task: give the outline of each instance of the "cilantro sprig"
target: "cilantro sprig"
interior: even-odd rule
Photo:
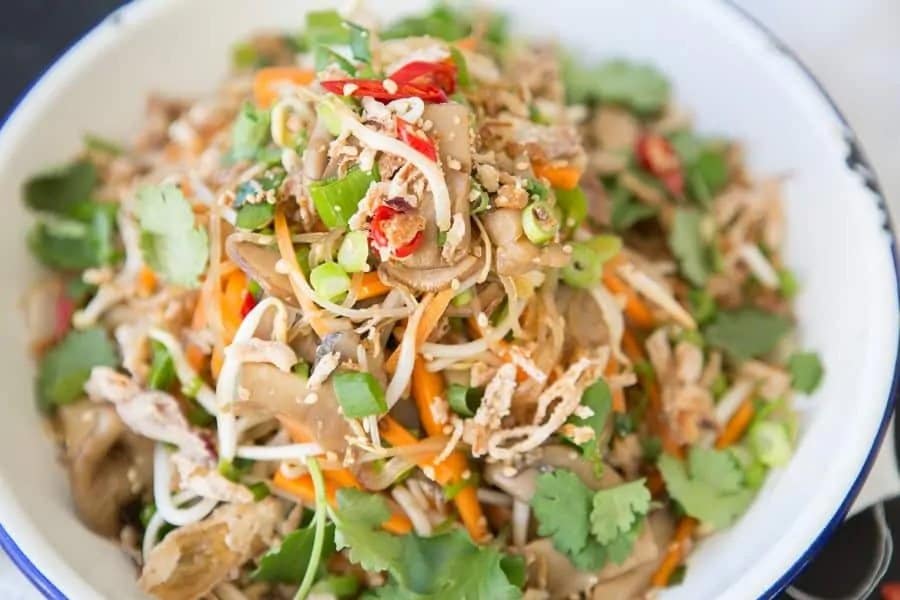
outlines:
[[[649,508],[650,496],[643,479],[623,484],[613,488],[593,492],[571,471],[559,469],[538,476],[535,494],[530,503],[539,524],[538,534],[551,537],[555,548],[568,556],[576,567],[583,570],[597,570],[610,561],[622,563],[630,553],[643,525]]]
[[[83,387],[88,378],[93,367],[98,366],[114,367],[118,362],[114,347],[101,328],[94,328],[81,331],[72,331],[56,346],[45,355],[39,365],[36,386],[36,400],[41,409],[50,410],[56,407],[74,402],[83,394]]]
[[[722,349],[732,358],[739,361],[764,355],[772,351],[779,341],[790,329],[790,321],[783,316],[748,307],[728,311],[719,310],[713,319],[703,330],[704,338],[709,345]]]
[[[197,285],[198,278],[205,269],[208,257],[208,240],[206,231],[194,225],[194,216],[191,207],[178,187],[171,185],[145,187],[138,192],[138,213],[141,229],[141,247],[144,259],[151,268],[165,277],[170,283],[192,287]]]

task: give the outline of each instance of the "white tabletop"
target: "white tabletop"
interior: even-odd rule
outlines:
[[[878,174],[896,224],[900,218],[900,71],[900,4],[894,0],[799,0],[734,0],[764,23],[796,52],[830,92],[853,126]],[[867,506],[882,498],[900,493],[900,479],[892,450],[893,435],[889,432],[885,445],[853,510]],[[41,598],[4,555],[0,552],[0,597],[9,600],[31,600]]]

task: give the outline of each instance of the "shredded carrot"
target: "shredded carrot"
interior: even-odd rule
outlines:
[[[277,244],[281,260],[293,265],[295,273],[302,279],[303,275],[299,267],[290,234],[289,228],[282,208],[276,206],[274,217],[274,227]],[[305,316],[314,332],[321,338],[330,333],[330,329],[322,318],[319,309],[297,286],[291,276],[290,280],[292,288]]]
[[[425,308],[417,328],[415,341],[417,350],[425,342],[437,326],[440,320],[447,308],[455,293],[452,289],[447,288],[434,295]],[[400,354],[401,348],[398,347],[391,355],[386,362],[385,367],[387,372],[392,374],[396,369]]]
[[[739,440],[747,429],[754,416],[755,408],[751,395],[745,399],[729,420],[724,429],[716,441],[716,448],[721,449],[731,445]]]
[[[612,410],[617,413],[625,413],[627,409],[625,401],[624,390],[620,388],[617,388],[612,391]],[[618,362],[614,356],[610,356],[610,357],[605,370],[605,375],[610,376],[615,375],[618,370]]]
[[[307,85],[315,79],[315,74],[312,70],[295,67],[284,66],[280,67],[269,67],[263,68],[256,72],[253,82],[253,92],[256,103],[261,107],[268,107],[279,97],[278,86],[285,83],[300,85]]]
[[[534,161],[532,164],[533,169],[536,176],[548,180],[553,187],[569,190],[576,188],[582,175],[582,171],[572,166],[557,166],[552,164],[539,161]]]
[[[663,559],[651,578],[651,582],[654,587],[665,587],[675,571],[682,562],[686,553],[688,540],[691,538],[698,524],[697,520],[690,517],[683,517],[678,524],[673,539],[670,543]]]
[[[471,51],[473,51],[477,48],[478,40],[473,36],[467,36],[469,37],[462,38],[453,42],[453,45],[460,49]]]
[[[221,312],[224,330],[225,344],[230,343],[242,321],[241,310],[246,292],[247,288],[247,276],[242,270],[236,270],[229,275],[226,280],[224,292],[221,299]]]
[[[651,493],[652,497],[656,498],[662,494],[665,490],[665,483],[660,472],[656,467],[652,467],[646,475],[646,484],[647,488]]]
[[[283,416],[279,416],[278,419],[281,424],[295,443],[303,443],[314,442],[315,440],[307,428],[301,423],[293,419]],[[344,468],[326,469],[324,472],[326,478],[330,479],[342,487],[348,487],[361,488],[362,486],[352,472]]]
[[[602,277],[603,284],[614,294],[625,296],[625,313],[627,318],[634,325],[645,329],[654,328],[656,321],[649,308],[639,297],[636,292],[628,286],[612,272],[612,270],[608,268],[604,270]]]
[[[439,373],[428,371],[422,358],[417,356],[413,368],[411,386],[411,394],[415,401],[422,424],[428,435],[440,435],[443,427],[435,421],[431,407],[433,399],[445,396],[445,388],[443,376]]]
[[[142,266],[138,274],[137,289],[138,287],[138,294],[143,297],[149,296],[155,290],[158,280],[156,275],[148,266]]]
[[[467,458],[461,452],[453,452],[442,462],[434,464],[437,453],[424,453],[415,458],[418,466],[425,471],[432,470],[434,480],[443,485],[458,482],[464,479],[469,468]],[[484,540],[488,535],[487,524],[474,487],[468,486],[458,492],[453,499],[462,520],[474,541]],[[415,444],[420,441],[400,424],[387,415],[379,421],[381,437],[393,446],[402,446]]]
[[[281,490],[300,499],[308,504],[315,502],[315,496],[314,487],[311,476],[307,474],[294,479],[290,479],[283,475],[279,468],[273,479],[273,484]],[[393,507],[391,515],[382,525],[385,530],[400,535],[409,533],[412,529],[412,524],[404,514]],[[329,477],[329,472],[325,471],[325,478],[326,496],[330,505],[335,506],[337,490],[343,487]]]
[[[492,348],[498,356],[506,362],[512,362],[513,358],[510,349],[510,345],[504,340],[498,340],[491,344]],[[484,337],[484,331],[478,323],[476,317],[470,317],[466,320],[470,334],[473,338]],[[529,374],[517,365],[516,381],[519,383],[526,381],[530,378]]]
[[[376,272],[368,272],[355,274],[352,279],[352,289],[357,300],[365,300],[385,295],[391,290],[391,287],[384,283],[380,278]]]
[[[213,377],[217,379],[224,363],[224,352],[222,347],[217,345],[213,349],[210,361],[210,370]]]

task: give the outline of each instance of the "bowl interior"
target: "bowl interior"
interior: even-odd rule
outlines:
[[[761,596],[804,554],[842,504],[865,461],[883,421],[897,352],[898,304],[891,240],[877,196],[845,161],[849,151],[846,128],[803,70],[728,5],[709,0],[677,5],[664,0],[600,1],[561,11],[551,2],[504,0],[496,3],[513,15],[519,31],[559,39],[583,58],[625,56],[653,61],[672,78],[679,101],[692,111],[700,130],[743,140],[751,167],[756,173],[784,177],[788,223],[787,258],[803,285],[797,301],[802,346],[820,351],[827,369],[824,384],[812,398],[802,399],[801,439],[795,457],[787,467],[773,474],[746,516],[735,527],[706,541],[691,558],[685,584],[664,593],[666,599]],[[23,246],[29,220],[18,197],[22,181],[40,168],[64,161],[77,150],[84,131],[126,140],[139,121],[149,91],[194,95],[212,92],[228,68],[230,44],[257,29],[299,27],[305,10],[329,4],[297,0],[236,0],[225,5],[215,0],[142,0],[121,9],[67,54],[33,90],[0,132],[0,189],[9,206],[0,227],[0,276],[6,284],[0,298],[3,320],[0,377],[9,396],[0,427],[0,504],[4,528],[37,567],[68,597],[139,597],[132,568],[114,545],[94,537],[78,523],[69,505],[67,484],[31,399],[33,369],[26,352],[19,300],[39,272]],[[383,16],[424,8],[427,2],[378,1]]]

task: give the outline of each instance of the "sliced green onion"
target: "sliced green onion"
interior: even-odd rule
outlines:
[[[787,299],[791,299],[795,297],[799,289],[799,285],[793,272],[787,269],[782,269],[778,271],[779,289],[783,297]]]
[[[457,74],[457,81],[460,87],[467,88],[471,85],[471,80],[465,57],[457,47],[451,45],[450,48],[451,58],[456,68]]]
[[[558,188],[554,188],[554,192],[558,205],[562,210],[564,217],[565,227],[575,229],[583,222],[587,215],[587,199],[581,187],[576,187],[570,190],[566,190]]]
[[[264,499],[270,495],[270,491],[268,486],[263,482],[260,481],[247,486],[251,492],[253,497],[254,501],[258,502]]]
[[[317,294],[321,297],[328,300],[334,300],[338,299],[348,292],[351,284],[350,279],[346,272],[341,266],[334,262],[329,261],[321,264],[312,270],[309,277],[310,283]]]
[[[464,417],[470,417],[474,415],[480,403],[482,396],[481,391],[476,388],[472,388],[458,384],[451,384],[447,391],[447,400],[452,410],[457,414]]]
[[[235,45],[232,49],[232,63],[234,67],[241,69],[250,68],[258,64],[259,56],[255,48],[250,43],[242,43]]]
[[[291,371],[296,375],[302,379],[308,379],[310,372],[310,365],[306,362],[301,360],[292,367]]]
[[[620,253],[623,246],[622,240],[619,236],[611,235],[598,235],[584,242],[593,249],[601,263],[605,263]]]
[[[443,494],[445,499],[449,501],[454,499],[463,489],[477,485],[478,481],[477,473],[467,478],[461,478],[448,484],[443,487]]]
[[[744,467],[744,479],[747,486],[751,489],[755,490],[761,487],[768,470],[765,464],[758,460],[754,460]]]
[[[313,183],[310,187],[310,194],[317,213],[324,224],[329,228],[346,227],[349,219],[356,212],[359,202],[365,195],[370,185],[375,179],[372,174],[355,168],[347,173],[343,179]]]
[[[474,299],[475,295],[471,288],[469,288],[459,293],[453,297],[451,301],[454,306],[461,307],[467,305]]]
[[[546,200],[549,194],[549,189],[544,184],[537,180],[529,178],[524,184],[525,189],[532,200]]]
[[[261,202],[259,203],[242,205],[237,212],[236,224],[237,228],[253,231],[261,229],[269,225],[274,220],[274,205],[267,202]]]
[[[262,288],[259,283],[255,280],[248,280],[247,289],[248,293],[256,299],[259,299],[263,292]]]
[[[522,214],[522,224],[525,235],[534,244],[544,244],[552,240],[560,230],[560,219],[559,210],[545,201],[538,200],[526,207]]]
[[[560,270],[560,274],[564,282],[570,286],[585,289],[589,288],[597,284],[602,274],[603,262],[596,251],[589,245],[583,242],[572,242],[572,249],[571,262]]]
[[[366,29],[350,22],[345,22],[345,26],[349,32],[349,44],[354,58],[367,63],[371,61],[370,38],[370,32]]]
[[[368,240],[366,234],[361,231],[352,231],[347,234],[342,241],[338,251],[337,258],[338,264],[344,268],[346,272],[351,273],[363,272],[366,270],[369,252]]]
[[[380,415],[388,412],[383,389],[371,374],[360,372],[341,372],[334,375],[333,380],[334,390],[345,417],[354,418],[361,418],[373,415]]]
[[[789,461],[791,453],[791,445],[786,427],[779,423],[765,421],[754,424],[749,434],[750,442],[753,452],[760,462],[767,466],[774,467],[784,465]]]
[[[209,427],[216,421],[215,417],[206,411],[204,407],[191,397],[187,397],[185,415],[189,423],[197,427]]]
[[[154,340],[151,342],[152,358],[151,367],[147,382],[149,388],[156,390],[168,390],[172,385],[175,379],[175,373],[173,361],[168,351],[164,345]]]

